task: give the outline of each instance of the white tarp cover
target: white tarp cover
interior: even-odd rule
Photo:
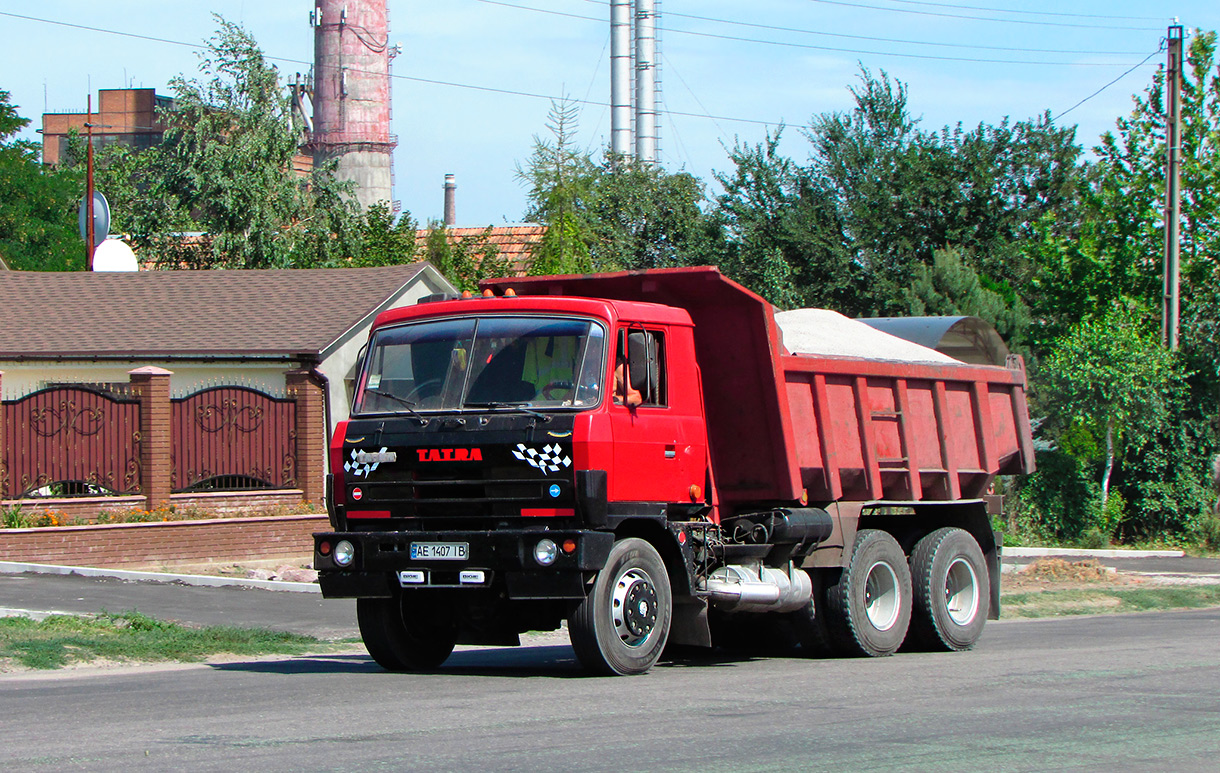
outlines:
[[[890,361],[933,363],[959,363],[960,361],[939,352],[880,331],[861,322],[850,319],[834,311],[822,309],[799,309],[775,313],[775,318],[781,332],[784,345],[790,352],[832,356],[841,356]]]

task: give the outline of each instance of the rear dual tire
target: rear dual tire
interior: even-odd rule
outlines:
[[[843,654],[876,657],[892,655],[902,644],[906,637],[912,614],[912,581],[907,559],[901,547],[891,535],[883,531],[870,529],[858,532],[849,564],[826,589],[826,629],[835,650]]]
[[[989,574],[982,551],[974,537],[964,530],[956,528],[942,528],[927,535],[917,543],[911,554],[910,567],[913,579],[914,609],[908,645],[915,649],[947,651],[963,651],[973,647],[980,635],[990,612]]]

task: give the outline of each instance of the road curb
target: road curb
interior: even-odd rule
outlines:
[[[7,574],[31,573],[111,578],[127,581],[150,582],[208,587],[239,587],[275,591],[307,593],[320,593],[320,587],[315,583],[294,582],[195,575],[85,567],[49,565],[0,561],[0,573]]]
[[[1136,550],[1114,549],[1096,549],[1045,547],[1006,547],[1001,548],[1003,557],[1047,557],[1052,556],[1110,558],[1141,558],[1164,557],[1183,557],[1186,553],[1181,550]]]

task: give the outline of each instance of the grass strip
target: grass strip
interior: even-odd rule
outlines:
[[[122,661],[170,661],[193,662],[221,653],[248,656],[275,654],[297,654],[326,650],[334,645],[309,636],[261,629],[226,626],[191,627],[156,619],[135,611],[116,614],[104,613],[96,616],[53,615],[39,621],[24,617],[0,617],[0,669],[7,662],[34,669],[55,669],[71,664],[103,659]]]
[[[1032,618],[1088,614],[1133,612],[1159,610],[1184,609],[1220,606],[1220,585],[1203,585],[1199,586],[1168,586],[1149,588],[1083,588],[1007,594],[1002,597],[1002,617]]]

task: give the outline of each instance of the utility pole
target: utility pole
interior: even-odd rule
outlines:
[[[1166,74],[1166,142],[1167,150],[1164,269],[1163,344],[1172,351],[1178,350],[1179,312],[1180,307],[1179,288],[1179,259],[1181,120],[1180,96],[1183,58],[1183,28],[1180,24],[1168,27],[1167,42],[1168,56]]]
[[[87,271],[93,272],[93,259],[95,247],[94,204],[94,184],[93,133],[92,102],[91,93],[87,96],[87,117],[85,126],[87,130],[87,164],[86,187],[86,267]]]

